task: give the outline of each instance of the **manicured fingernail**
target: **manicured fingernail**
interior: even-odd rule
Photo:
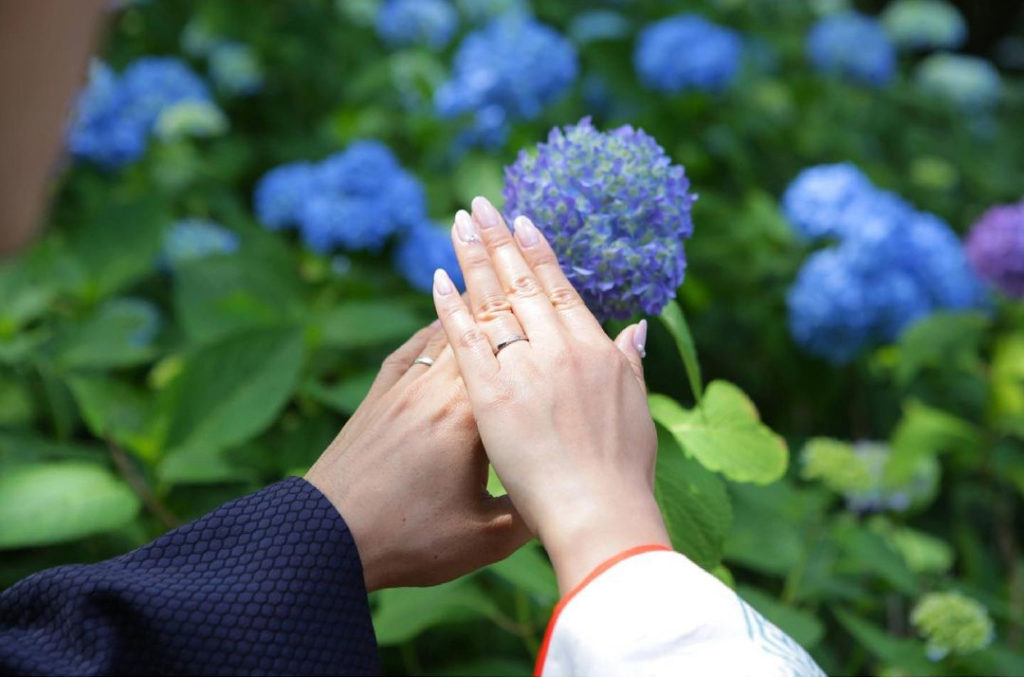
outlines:
[[[467,212],[463,210],[459,210],[456,214],[455,219],[456,230],[460,239],[465,243],[470,243],[480,241],[472,220]]]
[[[638,324],[634,332],[634,346],[643,359],[646,357],[645,347],[647,338],[648,323],[646,319],[642,319]]]
[[[485,197],[479,196],[473,199],[471,204],[474,215],[483,229],[489,229],[498,226],[500,222],[500,217],[495,207]]]
[[[538,231],[532,222],[525,216],[518,216],[514,222],[514,231],[516,237],[523,248],[529,248],[537,244],[539,240]]]
[[[434,286],[439,295],[446,295],[450,294],[454,291],[454,287],[447,273],[443,269],[439,268],[435,270],[434,277]]]

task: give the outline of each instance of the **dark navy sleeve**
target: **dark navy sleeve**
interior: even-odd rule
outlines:
[[[32,575],[0,594],[0,674],[378,674],[380,667],[358,552],[347,526],[334,507],[318,490],[301,478],[290,478],[227,504],[194,522],[176,529],[138,550],[97,564],[61,566]]]

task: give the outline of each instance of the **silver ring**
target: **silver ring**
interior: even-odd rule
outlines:
[[[434,365],[435,361],[434,359],[426,356],[420,356],[412,361],[412,365],[421,364],[429,367]]]
[[[505,348],[514,343],[521,341],[529,341],[529,339],[522,335],[517,334],[509,337],[497,344],[494,352],[496,356],[499,353]]]

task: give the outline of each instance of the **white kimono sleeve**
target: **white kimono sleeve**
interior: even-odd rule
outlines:
[[[797,643],[740,599],[731,589],[683,556],[659,546],[643,546],[621,554],[598,567],[583,583],[563,598],[553,613],[536,666],[536,674],[546,677],[573,676],[601,676],[690,675],[711,676],[718,675],[762,677],[782,676],[795,677],[825,676],[819,667]]]

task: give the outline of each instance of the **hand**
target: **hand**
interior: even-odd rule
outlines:
[[[341,513],[353,534],[361,559],[368,591],[389,587],[431,585],[445,582],[509,555],[527,540],[530,534],[506,497],[493,498],[486,493],[487,463],[454,358],[440,327],[435,323],[416,334],[385,361],[366,399],[306,475],[306,479],[319,489]],[[433,366],[412,363],[420,355],[436,359]]]
[[[495,208],[485,199],[475,198],[472,218],[464,211],[458,212],[452,238],[467,285],[471,312],[442,269],[436,272],[433,292],[437,312],[455,354],[487,454],[520,514],[549,550],[563,594],[605,559],[638,544],[670,544],[652,489],[658,439],[646,400],[642,363],[647,322],[627,327],[613,343],[564,275],[548,242],[526,217],[516,219],[514,239]],[[495,354],[501,344],[519,334],[530,340],[512,342]]]

